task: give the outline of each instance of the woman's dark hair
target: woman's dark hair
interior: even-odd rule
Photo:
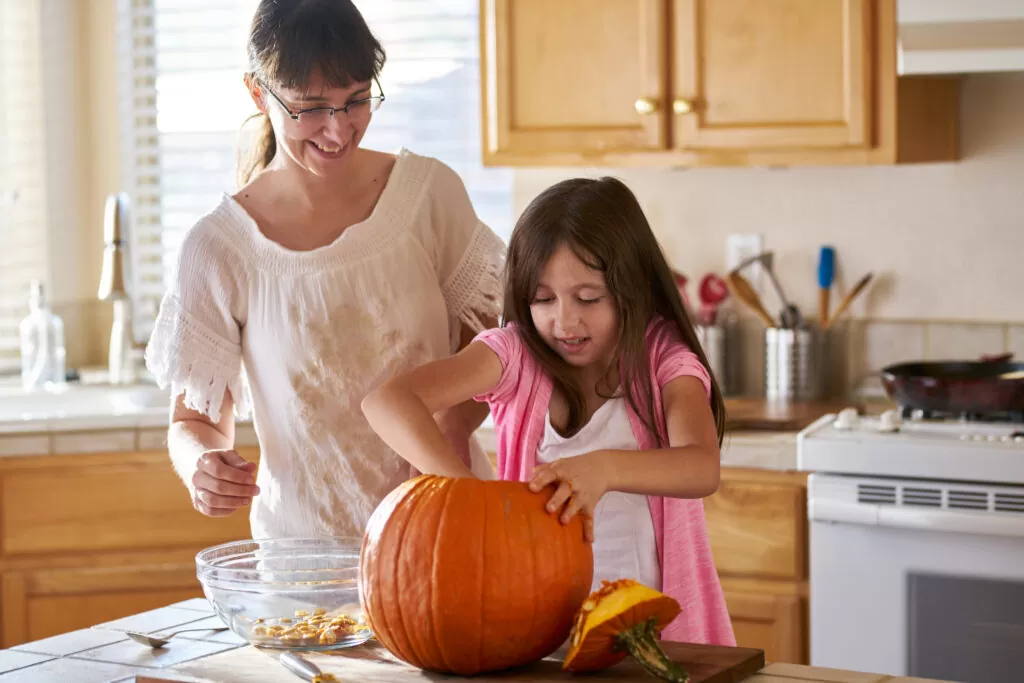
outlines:
[[[546,344],[533,323],[530,308],[545,264],[558,247],[566,244],[587,266],[602,272],[620,318],[620,334],[615,356],[619,359],[620,383],[615,395],[623,394],[659,445],[665,445],[657,430],[646,333],[649,323],[658,315],[675,325],[684,343],[697,355],[711,376],[711,406],[720,445],[724,434],[725,410],[722,395],[676,285],[673,274],[639,204],[629,187],[614,178],[596,179],[568,179],[549,188],[533,200],[520,217],[511,236],[506,261],[503,324],[516,323],[528,349],[567,399],[569,410],[567,432],[572,435],[583,426],[585,410],[583,393],[573,378],[572,367]]]
[[[378,77],[386,58],[384,50],[351,0],[261,0],[252,20],[248,43],[249,70],[252,77],[269,85],[287,88],[304,88],[314,71],[319,71],[328,87],[348,87],[353,83],[370,81]],[[258,172],[267,166],[276,154],[276,142],[269,119],[265,114],[259,113],[251,117],[260,119],[260,128],[246,158],[239,164],[238,175],[239,184],[244,185]]]

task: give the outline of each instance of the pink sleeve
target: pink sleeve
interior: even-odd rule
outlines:
[[[655,323],[651,331],[650,348],[653,357],[655,377],[659,387],[663,388],[672,380],[681,376],[693,376],[700,380],[710,398],[711,386],[710,375],[696,354],[687,346],[673,323],[663,319]]]
[[[502,328],[494,328],[482,331],[476,335],[473,341],[479,341],[487,345],[498,357],[502,367],[502,374],[498,384],[489,392],[473,397],[477,401],[490,403],[509,401],[516,393],[520,377],[520,372],[522,364],[522,355],[525,351],[520,337],[513,324]]]

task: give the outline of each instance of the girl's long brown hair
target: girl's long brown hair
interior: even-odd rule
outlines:
[[[602,272],[620,318],[620,336],[615,356],[619,359],[620,388],[640,387],[638,391],[624,391],[626,400],[660,446],[666,446],[658,432],[646,337],[647,325],[658,315],[676,325],[685,344],[696,354],[711,376],[711,406],[720,445],[724,434],[725,408],[721,392],[679,293],[670,267],[634,194],[620,181],[607,177],[597,179],[575,178],[553,185],[534,199],[520,217],[511,236],[506,261],[503,325],[515,322],[527,347],[565,397],[569,405],[568,434],[573,434],[583,426],[585,415],[584,393],[573,378],[572,368],[545,343],[533,323],[530,307],[545,263],[559,246],[566,245],[586,264]]]
[[[384,50],[351,0],[261,0],[252,19],[248,43],[249,69],[251,76],[273,87],[298,88],[306,86],[313,71],[318,69],[328,86],[345,88],[356,82],[370,81],[378,77],[386,59]],[[257,173],[268,166],[277,152],[276,140],[267,114],[257,113],[245,122],[257,119],[259,127],[246,157],[240,160],[237,172],[238,186],[244,186]]]

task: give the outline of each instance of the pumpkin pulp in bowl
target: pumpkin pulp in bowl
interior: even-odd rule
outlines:
[[[372,636],[359,604],[358,539],[340,538],[288,538],[232,542],[203,550],[196,556],[197,574],[205,594],[217,614],[231,630],[254,645],[274,649],[325,650],[349,647],[363,643]]]

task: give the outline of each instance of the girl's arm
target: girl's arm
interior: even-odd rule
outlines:
[[[572,458],[565,458],[537,468],[531,481],[531,489],[538,492],[554,481],[562,482],[547,505],[550,512],[564,508],[561,519],[566,522],[580,510],[592,516],[594,507],[605,492],[614,491],[679,498],[701,498],[712,494],[718,489],[720,474],[720,454],[714,420],[703,384],[695,376],[680,376],[670,381],[663,389],[663,405],[669,442],[668,447],[642,451],[598,451]]]
[[[421,472],[456,477],[473,477],[472,472],[455,453],[434,419],[434,414],[452,408],[493,389],[501,380],[502,366],[498,357],[484,342],[473,342],[453,356],[426,364],[392,379],[366,396],[361,405],[364,413],[373,429],[392,449]]]
[[[607,451],[603,454],[611,463],[612,485],[610,490],[678,498],[703,498],[717,492],[720,478],[720,453],[714,419],[704,386],[695,376],[681,376],[672,380],[664,387],[662,396],[669,442],[669,447],[638,452],[620,451]],[[625,455],[625,463],[614,459]]]
[[[470,399],[451,409],[458,415],[459,422],[465,427],[467,437],[478,429],[489,413],[488,404]],[[468,347],[475,337],[477,332],[463,322],[461,328],[460,351]],[[485,317],[484,322],[487,328],[498,327],[497,319]]]

